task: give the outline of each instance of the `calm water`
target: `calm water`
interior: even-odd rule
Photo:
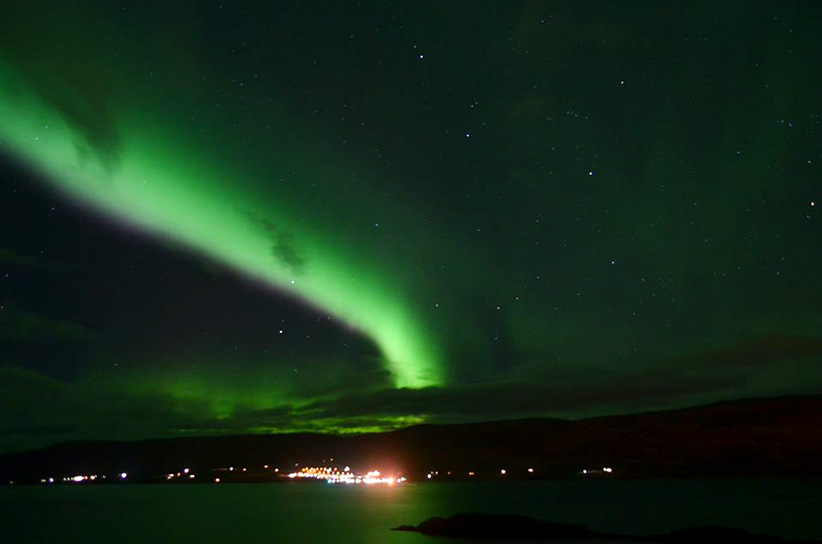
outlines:
[[[7,487],[0,488],[0,521],[5,542],[219,542],[403,544],[443,543],[448,541],[388,530],[395,525],[417,523],[428,517],[466,511],[528,514],[548,520],[583,523],[595,530],[642,533],[672,530],[696,525],[721,524],[784,537],[822,540],[818,516],[822,503],[822,487],[818,483],[784,482],[673,482],[580,481],[541,483],[408,484],[389,488],[293,484],[199,485]]]

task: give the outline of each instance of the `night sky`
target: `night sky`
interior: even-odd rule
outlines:
[[[82,438],[129,439],[205,434],[289,431],[362,432],[416,424],[540,416],[575,417],[674,407],[735,398],[822,392],[822,31],[822,2],[270,2],[252,8],[227,2],[144,2],[149,6],[19,1],[4,6],[0,30],[0,452]]]

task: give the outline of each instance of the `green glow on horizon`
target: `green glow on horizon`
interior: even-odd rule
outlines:
[[[47,105],[7,67],[0,66],[0,146],[14,156],[43,172],[56,189],[98,211],[159,237],[178,242],[214,260],[331,313],[372,338],[380,348],[397,387],[422,387],[442,384],[443,378],[435,341],[390,273],[375,265],[377,257],[357,255],[335,241],[335,235],[319,218],[301,217],[283,204],[245,190],[202,151],[188,152],[186,142],[141,114],[118,110],[118,125],[124,141],[117,165],[109,168],[57,110]],[[248,218],[254,216],[284,227],[311,261],[311,268],[301,276],[273,257],[271,235]]]

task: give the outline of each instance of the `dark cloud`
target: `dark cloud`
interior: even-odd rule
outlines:
[[[786,334],[771,334],[746,339],[728,348],[706,351],[689,358],[681,358],[680,362],[686,365],[698,365],[716,368],[751,367],[766,365],[788,360],[797,360],[814,357],[822,357],[822,338],[810,337]],[[822,361],[816,358],[816,362]]]
[[[298,247],[292,233],[282,230],[269,220],[247,212],[246,215],[253,224],[264,231],[271,241],[271,252],[275,259],[297,276],[303,276],[307,265],[307,261],[302,252]]]
[[[0,413],[0,451],[10,451],[34,447],[65,440],[80,439],[116,439],[127,440],[180,434],[178,430],[201,425],[205,428],[218,429],[220,420],[195,417],[189,414],[203,414],[206,407],[195,401],[181,401],[170,396],[126,394],[101,384],[91,382],[70,384],[51,379],[35,372],[10,367],[0,368],[0,396],[3,400],[3,409]]]
[[[70,14],[65,14],[58,20],[49,19],[54,7],[36,2],[8,3],[7,19],[0,34],[0,53],[16,70],[44,104],[54,109],[74,131],[77,136],[75,148],[81,161],[94,157],[107,172],[112,173],[120,163],[123,141],[114,112],[116,95],[122,86],[108,78],[100,77],[104,71],[111,68],[111,64],[99,61],[91,51],[102,46],[83,43],[91,36],[98,36],[107,26],[97,14],[95,6],[79,6]],[[36,30],[26,25],[29,21],[38,21]],[[93,30],[85,25],[96,25]]]
[[[381,413],[336,415],[311,407],[282,406],[275,408],[260,410],[245,410],[235,411],[232,417],[220,423],[222,429],[228,429],[235,433],[264,432],[327,432],[331,429],[338,433],[371,431],[378,432],[403,427],[411,424],[423,422],[423,418],[415,414],[403,414]],[[210,422],[203,422],[202,429],[215,430]]]
[[[68,263],[59,258],[47,257],[29,252],[23,252],[16,249],[5,247],[0,247],[0,265],[21,272],[31,273],[35,272],[45,278],[49,274],[57,274],[62,273],[75,274],[83,270],[79,265]]]
[[[51,264],[45,259],[35,256],[19,253],[9,249],[0,247],[0,264],[5,264],[18,267],[33,268],[50,268]]]
[[[100,333],[76,322],[43,314],[23,310],[11,305],[4,305],[0,314],[0,344],[2,348],[0,355],[0,364],[12,364],[34,370],[56,379],[65,380],[74,379],[80,374],[87,359],[90,345],[103,337]]]
[[[301,276],[305,273],[306,262],[297,249],[294,242],[294,236],[290,233],[282,232],[275,235],[272,247],[272,253],[279,262],[288,268],[296,275]]]
[[[96,82],[68,79],[45,83],[37,87],[43,99],[60,112],[68,124],[82,137],[87,149],[94,153],[102,166],[108,173],[112,173],[119,164],[122,145],[122,139],[113,116],[109,108],[106,95]]]
[[[106,89],[94,77],[86,77],[81,73],[58,69],[46,71],[27,71],[24,66],[20,71],[25,74],[31,86],[44,104],[54,109],[74,131],[79,138],[75,143],[75,150],[81,163],[96,158],[104,170],[111,175],[116,169],[120,162],[123,143],[121,134],[109,104],[110,98]]]
[[[370,391],[393,386],[393,374],[385,368],[385,363],[381,357],[366,355],[359,352],[352,352],[348,357],[343,359],[332,367],[328,364],[318,365],[307,372],[301,371],[303,376],[295,377],[290,384],[293,391],[307,398],[320,398],[344,394],[360,394],[365,391]]]
[[[95,336],[94,332],[79,324],[69,321],[57,319],[42,315],[16,310],[12,308],[6,308],[0,315],[0,338],[7,340],[15,339],[40,342],[52,340],[75,341],[83,341],[91,339]]]
[[[166,393],[136,393],[114,387],[108,382],[63,383],[29,371],[0,368],[0,391],[6,410],[0,417],[0,431],[4,437],[2,449],[8,450],[72,439],[92,438],[125,439],[179,436],[183,434],[240,434],[254,432],[354,432],[386,430],[423,422],[443,423],[530,417],[586,417],[606,413],[672,408],[719,400],[745,386],[745,376],[732,373],[678,372],[632,373],[607,382],[592,380],[588,383],[542,382],[501,382],[418,389],[393,389],[385,382],[387,376],[346,391],[327,387],[325,393],[338,396],[293,404],[287,402],[267,409],[235,408],[228,417],[213,417],[206,398],[184,400]]]
[[[617,405],[634,408],[651,405],[663,401],[681,402],[690,395],[721,392],[740,385],[740,379],[730,376],[705,376],[675,377],[659,375],[655,377],[631,376],[608,383],[580,384],[573,386],[566,384],[512,382],[483,384],[442,388],[434,387],[422,389],[388,389],[368,394],[345,395],[332,400],[322,400],[301,408],[301,413],[315,417],[345,417],[377,414],[401,416],[406,415],[425,415],[433,420],[458,421],[534,416],[546,416],[562,412],[585,412]]]

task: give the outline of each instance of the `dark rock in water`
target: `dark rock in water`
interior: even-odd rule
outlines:
[[[739,544],[779,544],[800,543],[811,544],[810,541],[795,541],[762,535],[752,535],[747,530],[718,526],[696,527],[655,535],[632,535],[595,532],[580,524],[548,522],[526,516],[473,513],[459,513],[448,518],[432,517],[415,526],[403,525],[391,530],[414,532],[424,535],[468,539],[494,539],[510,541],[522,540],[537,541],[587,541],[591,540],[606,541],[628,541],[664,544],[699,544],[706,543]]]
[[[415,532],[430,536],[440,536],[471,539],[490,538],[512,540],[560,540],[589,540],[597,535],[582,525],[562,523],[548,522],[525,516],[471,513],[454,514],[449,518],[435,517],[427,519],[415,527],[411,526],[401,526],[392,530]]]

